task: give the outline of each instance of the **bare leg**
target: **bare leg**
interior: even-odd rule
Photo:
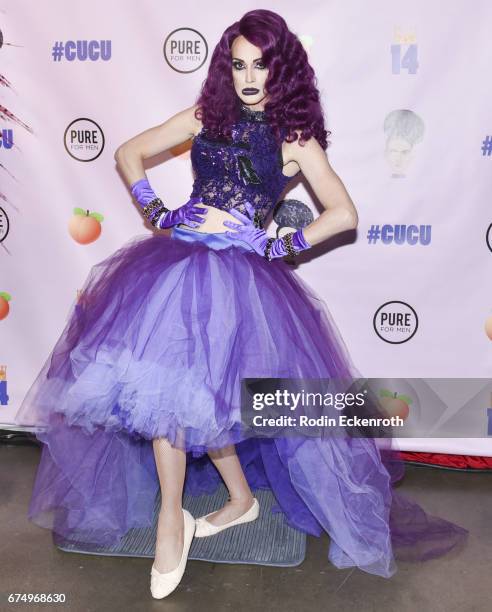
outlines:
[[[184,523],[182,509],[182,497],[186,464],[186,455],[184,451],[174,447],[164,438],[158,438],[153,440],[154,453],[160,484],[162,500],[158,523],[154,566],[158,572],[163,573],[170,572],[178,566],[183,551],[184,537]]]
[[[229,492],[230,499],[224,507],[210,515],[206,520],[212,524],[218,526],[237,518],[246,512],[253,505],[253,496],[243,471],[238,457],[234,445],[231,445],[217,451],[208,451],[208,455],[218,470],[224,481]]]

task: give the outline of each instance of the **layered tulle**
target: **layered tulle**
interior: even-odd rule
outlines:
[[[373,439],[338,435],[327,438],[287,437],[255,438],[241,426],[240,384],[241,378],[360,378],[325,304],[283,260],[265,261],[243,243],[230,241],[224,234],[204,234],[175,228],[173,234],[138,237],[92,268],[63,332],[20,408],[17,422],[45,428],[37,435],[44,445],[29,511],[31,519],[67,538],[102,544],[116,543],[131,527],[150,526],[158,484],[151,439],[162,436],[187,452],[186,493],[214,492],[221,478],[205,452],[234,443],[251,489],[270,487],[279,503],[276,508],[290,525],[316,536],[325,531],[330,535],[329,559],[338,567],[356,567],[387,578],[395,572],[394,558],[417,560],[440,555],[465,539],[465,529],[425,513],[419,506],[395,492],[391,485],[403,475],[402,464],[386,439],[384,448]]]

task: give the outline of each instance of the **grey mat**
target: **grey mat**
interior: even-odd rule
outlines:
[[[304,561],[306,548],[306,534],[290,527],[285,523],[283,514],[279,513],[271,514],[271,507],[277,503],[270,490],[258,490],[253,492],[260,505],[260,513],[257,520],[230,528],[213,536],[193,539],[188,558],[192,560],[200,560],[218,563],[239,563],[274,566],[296,566]],[[154,557],[157,520],[160,504],[160,492],[155,499],[153,528],[131,529],[118,545],[103,547],[60,538],[54,534],[54,543],[60,549],[67,552],[113,556]],[[214,511],[224,505],[228,497],[227,489],[221,484],[214,495],[191,496],[184,494],[183,505],[195,518]]]

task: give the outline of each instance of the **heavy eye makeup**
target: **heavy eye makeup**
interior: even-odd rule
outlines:
[[[245,67],[243,62],[239,60],[233,60],[232,63],[234,69],[237,70],[241,70]],[[256,63],[255,61],[255,67],[261,70],[263,70],[267,67],[261,61],[257,61]]]

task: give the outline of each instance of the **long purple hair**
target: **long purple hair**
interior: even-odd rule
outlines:
[[[207,77],[203,84],[196,104],[200,107],[196,109],[195,115],[211,135],[217,137],[224,136],[230,139],[232,126],[239,118],[241,102],[235,91],[232,76],[231,47],[235,38],[242,35],[252,44],[260,48],[262,52],[262,60],[269,71],[265,87],[268,98],[265,109],[267,119],[278,140],[282,129],[286,130],[285,141],[294,142],[298,136],[294,130],[301,130],[300,145],[314,136],[325,151],[328,145],[327,136],[332,133],[324,129],[324,120],[315,73],[308,60],[306,52],[297,36],[289,30],[285,20],[277,13],[264,9],[248,11],[239,21],[234,23],[225,30],[212,55]]]

